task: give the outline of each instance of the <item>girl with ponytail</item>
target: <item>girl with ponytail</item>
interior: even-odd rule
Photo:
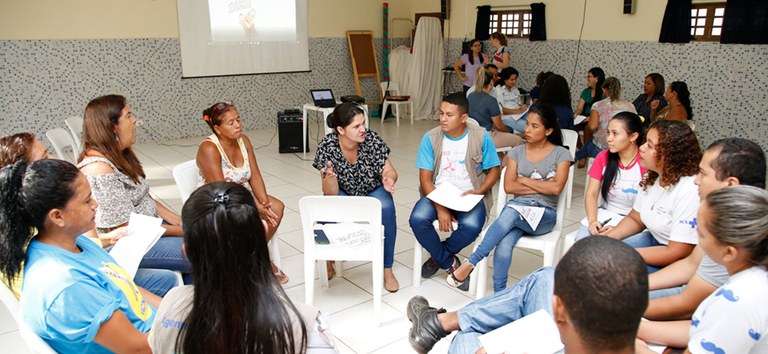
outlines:
[[[65,161],[44,159],[28,164],[24,161],[19,161],[0,170],[0,271],[6,279],[14,279],[24,266],[24,277],[21,299],[23,318],[28,327],[58,352],[67,353],[94,352],[148,352],[147,336],[154,318],[154,306],[160,304],[160,298],[137,286],[126,271],[119,267],[107,252],[82,234],[94,228],[94,221],[97,204],[91,196],[90,187],[84,175],[73,165]]]

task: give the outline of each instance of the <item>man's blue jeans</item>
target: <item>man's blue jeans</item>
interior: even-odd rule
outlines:
[[[378,199],[381,203],[382,207],[382,224],[384,227],[384,268],[392,268],[393,264],[395,243],[397,231],[396,210],[392,194],[385,190],[383,185],[368,194],[368,196]],[[349,194],[340,189],[338,195],[344,196]]]
[[[527,121],[527,116],[522,118],[515,120],[510,116],[502,116],[502,120],[503,124],[507,126],[508,130],[510,130],[510,133],[518,132],[523,133],[525,132],[525,128]]]
[[[486,214],[485,206],[482,200],[472,209],[467,212],[451,211],[458,222],[458,226],[446,241],[441,241],[439,236],[432,223],[437,219],[437,211],[431,200],[423,197],[415,205],[410,216],[409,223],[417,240],[430,254],[433,260],[443,269],[449,269],[453,264],[453,256],[475,240],[481,231],[485,222]]]
[[[512,252],[517,242],[524,234],[536,236],[551,232],[556,222],[556,211],[535,201],[523,201],[515,199],[507,203],[525,206],[538,207],[544,207],[544,213],[538,227],[534,231],[517,210],[506,205],[498,205],[503,209],[499,217],[491,224],[478,248],[471,254],[468,260],[472,265],[476,265],[484,258],[488,256],[495,246],[494,259],[494,272],[493,276],[494,286],[494,291],[497,292],[505,288],[512,259]]]
[[[449,349],[449,353],[475,353],[480,346],[478,337],[483,334],[543,309],[552,315],[552,297],[554,286],[554,267],[544,267],[528,275],[515,284],[492,295],[473,302],[458,311],[458,318],[460,330],[454,337]]]

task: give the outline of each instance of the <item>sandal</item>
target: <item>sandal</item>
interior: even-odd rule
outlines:
[[[474,271],[474,266],[469,272],[465,278],[465,279],[461,280],[455,277],[454,272],[451,272],[446,279],[448,285],[452,286],[464,291],[468,291],[469,287],[470,274]]]
[[[289,278],[288,277],[282,270],[278,270],[278,271],[273,273],[280,284],[285,284],[289,282]]]

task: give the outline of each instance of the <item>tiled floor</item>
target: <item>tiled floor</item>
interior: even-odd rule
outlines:
[[[382,126],[379,120],[372,119],[372,128],[381,134],[392,150],[390,157],[399,174],[395,194],[398,230],[394,270],[401,286],[400,292],[390,294],[384,291],[381,327],[375,327],[371,322],[372,306],[370,263],[345,262],[344,277],[331,279],[329,289],[322,289],[315,278],[315,305],[330,316],[332,330],[337,338],[337,344],[342,353],[395,353],[412,352],[407,340],[410,323],[405,316],[405,306],[412,295],[426,296],[432,304],[451,310],[459,309],[473,299],[470,295],[447,285],[442,275],[422,281],[420,288],[413,287],[411,275],[414,237],[408,224],[408,219],[413,205],[418,198],[418,172],[415,167],[415,159],[418,146],[423,133],[437,124],[431,121],[417,121],[413,126],[405,122],[399,127],[389,120]],[[283,268],[291,279],[284,287],[293,301],[304,302],[303,247],[298,202],[303,196],[321,194],[319,173],[311,166],[315,149],[304,158],[301,154],[278,154],[275,128],[247,132],[255,147],[266,145],[256,151],[256,156],[269,193],[282,200],[286,204],[285,216],[278,232]],[[197,145],[204,137],[165,142],[138,144],[135,149],[144,166],[153,195],[174,210],[181,211],[181,202],[171,172],[174,165],[195,157]],[[583,194],[585,173],[584,169],[575,171],[573,209],[567,210],[564,230],[566,234],[578,228],[578,223],[585,215],[583,208]],[[0,348],[10,353],[27,352],[7,311],[0,305]],[[510,273],[510,284],[541,266],[542,255],[534,251],[516,249]],[[446,353],[450,337],[437,343],[433,353]],[[309,123],[311,140],[315,138],[318,125]],[[492,293],[491,272],[488,271],[487,294]],[[461,252],[466,256],[472,251],[468,248]],[[316,146],[316,141],[310,141],[310,146]],[[148,135],[139,129],[139,134]]]

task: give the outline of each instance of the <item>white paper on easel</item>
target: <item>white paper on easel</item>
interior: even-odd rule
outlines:
[[[427,198],[449,209],[457,211],[466,212],[472,210],[483,197],[483,195],[473,194],[462,195],[462,191],[450,183],[446,182],[443,182],[435,188],[432,192],[427,195]]]
[[[129,233],[117,240],[116,244],[112,248],[109,253],[121,267],[134,278],[140,263],[147,251],[153,247],[165,231],[164,227],[161,227],[162,219],[154,217],[132,213],[129,220],[128,227]]]
[[[508,206],[513,208],[518,211],[522,217],[526,220],[531,227],[532,230],[536,230],[543,216],[545,209],[542,207],[535,207],[513,204],[508,204]]]
[[[588,117],[583,115],[577,115],[574,120],[574,125],[577,125],[583,122],[588,119]]]
[[[523,353],[534,354],[551,354],[562,350],[564,347],[560,339],[559,332],[552,317],[543,309],[480,336],[479,340],[487,353],[492,354],[506,353],[513,354]]]

